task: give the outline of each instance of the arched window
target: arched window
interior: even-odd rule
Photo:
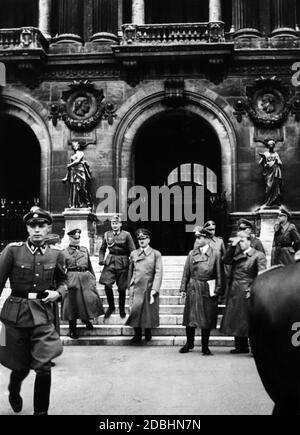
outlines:
[[[217,177],[215,173],[209,168],[199,164],[185,163],[176,168],[171,171],[167,178],[167,185],[170,186],[174,184],[185,183],[189,183],[204,186],[209,192],[213,194],[217,194]]]
[[[7,28],[32,27],[38,27],[38,0],[0,0],[0,28]]]

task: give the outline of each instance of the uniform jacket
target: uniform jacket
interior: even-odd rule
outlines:
[[[219,252],[220,252],[221,257],[224,255],[226,250],[223,238],[217,236],[213,236],[210,241],[209,243],[212,248]]]
[[[133,327],[150,328],[159,326],[159,293],[162,281],[163,274],[162,259],[160,252],[149,247],[144,253],[141,249],[134,250],[131,254],[130,259],[130,264],[128,278],[128,285],[130,292],[130,297],[132,301],[132,305],[129,317],[125,323]],[[154,303],[150,305],[150,293],[152,289],[157,293],[154,297]]]
[[[86,320],[94,318],[103,314],[102,304],[96,288],[96,280],[93,268],[90,259],[89,253],[87,248],[82,246],[74,247],[69,245],[63,252],[65,259],[67,271],[68,285],[68,291],[63,298],[62,311],[62,320],[70,320],[77,319]],[[82,271],[72,270],[77,268],[83,269]]]
[[[107,231],[104,235],[103,241],[99,253],[99,264],[101,265],[110,266],[114,261],[114,267],[118,269],[123,269],[128,268],[129,264],[129,257],[131,252],[136,249],[134,242],[129,232],[122,230],[115,236],[113,231]],[[108,247],[109,252],[105,259],[105,254]]]
[[[246,255],[245,253],[240,250],[237,254],[236,251],[235,246],[230,246],[227,250],[223,258],[223,262],[232,266],[232,270],[231,279],[229,283],[229,291],[227,295],[226,306],[225,312],[221,324],[221,331],[227,334],[239,337],[248,337],[248,314],[246,293],[249,289],[251,284],[258,273],[266,269],[266,259],[265,254],[252,248]]]
[[[217,297],[210,297],[208,281],[215,280],[215,295],[218,296],[222,288],[222,276],[220,254],[210,246],[206,253],[202,253],[199,247],[190,252],[186,260],[180,288],[180,292],[185,292],[186,296],[183,320],[183,326],[198,327],[205,329],[212,329],[216,327],[217,317]]]
[[[274,235],[272,252],[271,259],[271,265],[283,264],[285,265],[289,264],[294,263],[294,255],[296,251],[300,249],[300,236],[294,224],[288,222],[283,226],[276,224],[274,227]]]
[[[55,289],[63,296],[67,292],[66,280],[67,282],[64,257],[62,253],[58,248],[46,246],[46,247],[33,253],[27,242],[10,243],[3,251],[0,257],[0,295],[1,293],[8,278],[9,278],[12,292],[17,292],[25,295],[29,292],[42,292],[46,290]],[[41,300],[35,299],[29,300],[19,297],[9,296],[6,300],[2,309],[0,318],[2,322],[18,327],[30,327],[38,325],[46,324],[53,321],[53,316],[52,303],[44,304]]]

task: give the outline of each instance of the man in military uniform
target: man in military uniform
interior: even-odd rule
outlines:
[[[64,258],[62,252],[57,248],[48,246],[45,240],[52,222],[52,216],[47,212],[37,207],[33,207],[24,217],[29,237],[26,242],[12,243],[5,248],[0,257],[0,295],[8,278],[11,286],[11,294],[4,303],[0,316],[4,329],[4,340],[0,347],[0,363],[12,370],[8,387],[9,393],[9,402],[14,412],[21,412],[23,403],[20,393],[22,381],[26,378],[32,368],[36,373],[34,388],[34,415],[47,415],[49,405],[51,381],[51,360],[61,354],[63,349],[59,336],[55,330],[53,319],[53,304],[67,291]]]
[[[271,266],[280,264],[287,265],[295,262],[294,256],[296,251],[300,250],[300,236],[294,224],[289,222],[290,217],[290,213],[283,208],[281,208],[278,217],[278,221],[274,227],[274,235],[272,251],[271,256]]]
[[[127,289],[128,279],[129,257],[132,251],[136,249],[134,242],[129,232],[122,230],[122,223],[121,219],[118,215],[114,215],[111,220],[111,226],[112,230],[105,233],[99,254],[99,264],[104,265],[99,282],[104,285],[109,307],[104,317],[107,318],[115,311],[115,307],[112,286],[116,282],[118,288],[120,317],[125,318],[126,316],[125,309],[126,287]],[[108,249],[109,252],[105,259],[106,249]]]
[[[77,328],[77,319],[80,319],[86,326],[87,330],[93,330],[93,325],[89,320],[104,314],[101,300],[97,291],[95,274],[92,265],[88,249],[80,245],[81,229],[75,228],[67,233],[70,241],[68,247],[63,252],[65,257],[68,279],[68,293],[63,297],[62,308],[62,320],[69,320],[69,336],[73,339],[78,339]]]
[[[262,243],[260,239],[256,237],[253,233],[253,225],[249,220],[242,218],[238,221],[238,231],[239,231],[250,236],[250,242],[251,248],[252,248],[265,254],[265,250]],[[238,244],[238,249],[240,249],[239,246]]]

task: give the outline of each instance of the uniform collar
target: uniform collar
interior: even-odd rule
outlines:
[[[116,236],[120,234],[122,230],[116,231],[112,230],[113,234]]]
[[[26,243],[26,244],[31,253],[34,254],[39,253],[43,255],[45,254],[47,247],[48,246],[44,243],[43,245],[37,245],[33,244],[29,238],[28,239]]]
[[[145,249],[141,248],[139,248],[139,252],[140,250],[139,255],[141,255],[143,253],[147,256],[151,253],[152,249],[149,244]]]
[[[80,245],[74,245],[70,244],[69,247],[70,248],[74,250],[80,250]]]

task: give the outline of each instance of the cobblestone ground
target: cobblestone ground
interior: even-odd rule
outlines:
[[[230,356],[228,348],[212,348],[214,355],[210,357],[203,357],[199,347],[187,354],[178,354],[179,347],[148,347],[108,346],[81,347],[71,346],[64,348],[64,353],[57,360],[52,372],[53,376],[51,401],[49,414],[56,415],[156,415],[206,415],[221,414],[225,415],[238,414],[251,415],[270,414],[273,406],[261,383],[255,367],[254,359],[247,355]],[[10,371],[2,366],[0,372],[0,415],[14,414],[8,403],[7,385]],[[24,405],[21,415],[32,415],[32,399],[34,372],[32,372],[23,384],[22,393]]]

